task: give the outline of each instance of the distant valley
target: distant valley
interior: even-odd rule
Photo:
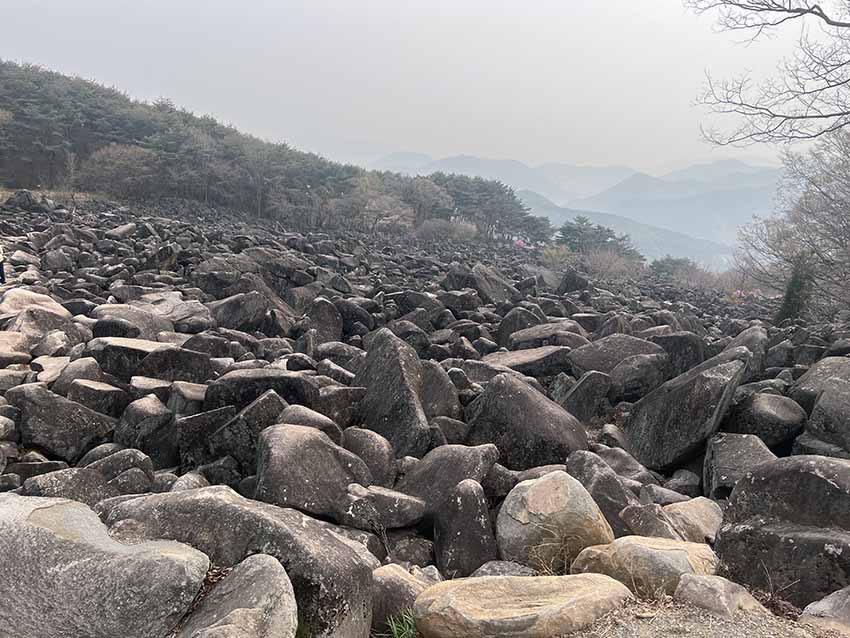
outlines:
[[[753,215],[767,215],[773,212],[781,169],[750,164],[736,160],[723,160],[689,166],[658,176],[652,176],[622,165],[602,166],[579,166],[557,163],[549,163],[534,167],[516,160],[499,160],[460,155],[439,159],[417,153],[393,153],[372,164],[370,168],[410,174],[457,173],[499,180],[513,187],[534,214],[547,216],[556,226],[581,214],[620,233],[629,234],[637,248],[650,259],[668,254],[690,258],[713,269],[723,269],[730,263],[738,227],[749,222]]]

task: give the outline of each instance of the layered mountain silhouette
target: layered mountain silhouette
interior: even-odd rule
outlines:
[[[587,217],[591,222],[611,228],[618,234],[629,235],[633,244],[649,261],[669,255],[688,258],[705,267],[717,271],[723,271],[731,267],[734,248],[729,245],[693,237],[686,234],[635,221],[626,217],[609,213],[560,207],[538,194],[527,190],[517,192],[518,197],[531,209],[533,214],[547,216],[556,227],[579,216]]]
[[[608,225],[620,233],[628,221],[653,229],[653,233],[641,237],[653,236],[652,245],[660,246],[661,254],[694,256],[681,253],[682,238],[707,241],[699,255],[709,257],[712,250],[724,249],[712,263],[723,262],[737,240],[737,229],[757,215],[768,215],[774,211],[780,169],[753,165],[737,160],[723,160],[693,165],[658,176],[652,176],[621,165],[601,166],[581,166],[559,163],[549,163],[534,167],[516,160],[500,160],[461,155],[438,159],[419,153],[395,153],[377,161],[370,168],[423,175],[438,171],[464,174],[499,180],[522,192],[524,199],[536,214],[547,214],[556,225],[565,213],[558,211],[581,211],[595,215],[606,213],[614,217]],[[657,254],[657,250],[648,250],[648,242],[644,253],[650,256]],[[637,229],[633,230],[634,241],[639,244]],[[547,203],[535,200],[534,194],[541,196]],[[672,230],[672,235],[658,234]],[[681,239],[674,242],[674,235]]]

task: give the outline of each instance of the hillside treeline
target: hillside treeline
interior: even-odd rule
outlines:
[[[118,90],[30,65],[0,61],[0,184],[13,188],[77,189],[103,192],[132,201],[175,196],[242,210],[260,217],[276,218],[296,228],[324,228],[355,227],[366,229],[420,226],[438,221],[450,228],[449,220],[473,225],[480,236],[491,238],[521,238],[534,241],[548,240],[553,232],[546,218],[531,216],[509,186],[497,181],[459,175],[434,174],[427,177],[411,177],[372,171],[332,162],[317,155],[245,134],[208,116],[197,116],[164,99],[151,103],[135,101]]]

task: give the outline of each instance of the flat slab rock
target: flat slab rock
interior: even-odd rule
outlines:
[[[627,588],[613,579],[599,574],[528,577],[516,576],[491,576],[447,581],[431,586],[417,597],[413,610],[419,632],[426,638],[551,638],[579,630],[591,624],[606,614],[619,608],[632,597]]]

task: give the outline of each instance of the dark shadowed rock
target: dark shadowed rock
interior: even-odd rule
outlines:
[[[680,464],[699,454],[708,438],[716,432],[735,391],[745,372],[745,362],[735,360],[713,365],[714,361],[706,362],[686,373],[667,382],[635,404],[632,408],[624,428],[629,450],[639,462],[651,469],[663,470]]]
[[[483,564],[497,558],[497,547],[489,512],[488,502],[483,489],[479,483],[471,479],[466,479],[457,484],[435,516],[434,546],[437,562],[437,566],[442,574],[449,578],[465,577],[470,575]]]
[[[309,378],[301,373],[271,368],[236,370],[224,375],[209,385],[205,398],[205,409],[210,410],[232,404],[241,409],[269,390],[274,390],[285,402],[312,406],[318,399],[319,391]]]
[[[729,576],[734,581],[760,589],[772,587],[783,591],[783,597],[801,607],[821,598],[844,586],[850,579],[850,461],[816,456],[795,456],[760,464],[738,481],[730,497],[716,547],[721,560],[727,565]]]
[[[417,356],[413,349],[386,329],[380,329],[373,338],[364,364],[355,377],[355,384],[366,388],[366,395],[359,407],[363,426],[378,432],[392,444],[397,456],[410,455],[420,457],[427,450],[430,439],[427,420],[419,398],[422,385],[422,369]]]
[[[470,479],[481,483],[500,456],[494,445],[487,444],[473,447],[458,445],[445,445],[431,451],[415,464],[412,470],[397,483],[396,490],[424,499],[427,507],[426,516],[431,517],[438,513],[459,482]]]
[[[21,411],[20,424],[21,438],[24,445],[38,448],[53,456],[73,463],[108,435],[116,425],[115,419],[99,413],[51,392],[42,384],[25,384],[6,391],[6,400]]]
[[[537,466],[561,462],[573,451],[587,448],[587,436],[583,426],[575,417],[516,377],[509,374],[495,376],[488,384],[485,391],[467,407],[466,416],[471,428],[467,440],[470,445],[494,443],[499,450],[501,462],[510,469],[522,470]]]
[[[715,500],[728,498],[737,482],[751,470],[762,463],[775,460],[776,457],[757,436],[742,434],[720,433],[709,439],[703,466],[703,486],[705,495]]]
[[[792,399],[778,395],[762,393],[756,393],[731,408],[721,427],[723,431],[742,434],[751,434],[759,437],[769,447],[777,446],[801,433],[806,424],[807,416],[805,410]]]

